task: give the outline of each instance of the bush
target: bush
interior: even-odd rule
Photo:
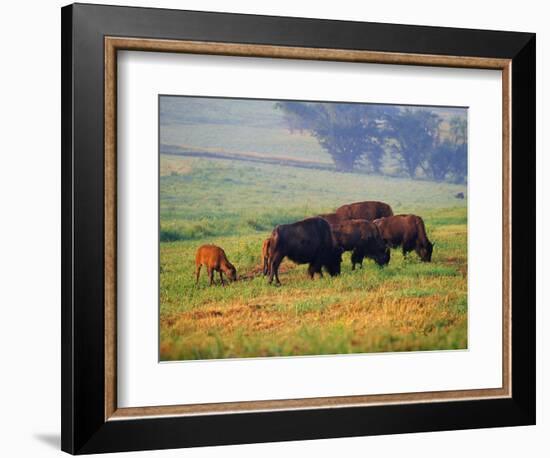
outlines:
[[[181,240],[184,240],[184,237],[178,231],[171,229],[161,229],[160,232],[160,241],[163,242],[173,242]]]

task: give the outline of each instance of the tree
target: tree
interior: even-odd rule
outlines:
[[[467,121],[465,117],[453,116],[449,122],[450,126],[450,130],[452,139],[455,144],[467,144]]]
[[[390,151],[397,159],[402,170],[412,178],[416,178],[421,171],[423,176],[439,181],[450,179],[459,182],[464,182],[467,172],[467,122],[465,117],[455,116],[449,120],[449,134],[441,133],[442,118],[432,110],[421,108],[400,108],[396,106],[338,103],[279,102],[276,106],[282,110],[287,124],[290,130],[309,131],[330,155],[339,171],[352,171],[358,163],[365,164],[375,173],[381,173],[385,152]]]
[[[449,122],[449,134],[442,140],[440,135],[434,146],[428,153],[426,161],[426,170],[429,176],[438,181],[448,179],[452,179],[457,182],[464,182],[467,174],[467,122],[465,117],[454,116]]]
[[[468,143],[467,134],[467,121],[466,117],[453,116],[450,121],[450,126],[451,138],[454,145],[453,159],[450,170],[457,182],[465,182],[467,177],[467,147]]]
[[[317,139],[319,143],[330,155],[338,169],[344,171],[352,171],[359,160],[365,159],[371,167],[374,172],[379,173],[384,152],[384,133],[385,125],[384,118],[386,114],[392,113],[397,109],[389,106],[343,103],[278,102],[277,107],[283,111],[285,119],[290,130],[307,130]]]
[[[436,181],[443,181],[447,176],[453,164],[455,151],[455,145],[448,139],[439,142],[430,152],[427,161],[427,167],[429,171],[429,175]]]
[[[398,159],[406,173],[412,178],[416,177],[418,168],[421,168],[426,174],[430,175],[428,161],[439,141],[439,127],[442,120],[438,115],[428,110],[420,109],[405,108],[392,116],[388,118],[392,139],[392,149],[394,154]]]

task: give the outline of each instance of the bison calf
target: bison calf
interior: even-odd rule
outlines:
[[[336,243],[345,251],[353,251],[351,257],[353,271],[356,264],[362,265],[363,259],[367,257],[374,260],[379,265],[387,265],[390,259],[390,252],[380,234],[379,230],[375,224],[363,219],[356,219],[343,221],[339,224],[331,225],[332,230]]]
[[[291,224],[278,225],[272,232],[269,254],[269,284],[275,279],[279,285],[278,270],[284,256],[298,264],[309,264],[308,272],[311,278],[317,273],[322,277],[322,267],[326,269],[332,277],[340,273],[342,251],[334,242],[330,226],[327,221],[320,217],[313,217]]]
[[[237,280],[237,273],[235,267],[229,262],[223,249],[214,245],[202,245],[197,250],[195,259],[196,265],[196,283],[198,283],[201,269],[203,265],[206,267],[209,278],[209,284],[212,285],[214,280],[214,271],[218,271],[222,285],[225,285],[222,272],[232,281]]]
[[[401,246],[404,256],[409,252],[414,250],[423,262],[431,262],[431,259],[434,245],[430,242],[427,236],[424,223],[421,217],[414,215],[396,215],[375,220],[374,222],[378,227],[382,237],[388,245],[393,248]]]

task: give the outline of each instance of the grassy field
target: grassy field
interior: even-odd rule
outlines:
[[[465,186],[412,180],[233,161],[161,155],[160,360],[279,356],[371,352],[456,349],[467,347],[467,204],[453,197],[458,191],[466,192]],[[393,250],[390,264],[382,269],[366,259],[363,269],[352,272],[348,252],[344,257],[341,276],[309,280],[305,266],[297,266],[285,260],[280,271],[281,287],[270,286],[261,274],[261,243],[275,225],[330,211],[339,205],[360,200],[380,200],[390,203],[396,212],[416,213],[424,218],[429,236],[435,245],[432,263],[421,263],[413,252],[405,259],[399,250]],[[194,253],[203,243],[213,243],[222,247],[238,271],[239,281],[224,287],[209,287],[205,273],[198,285],[194,284]]]

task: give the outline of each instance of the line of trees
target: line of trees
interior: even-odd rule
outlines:
[[[465,117],[458,116],[450,117],[444,133],[442,128],[443,118],[435,112],[424,108],[405,108],[388,105],[374,105],[339,103],[278,102],[276,107],[283,111],[288,128],[292,131],[306,131],[314,136],[331,157],[338,170],[349,172],[360,166],[379,174],[384,173],[383,167],[385,158],[392,157],[400,172],[413,178],[424,177],[439,181],[465,182],[467,177],[467,127]]]

